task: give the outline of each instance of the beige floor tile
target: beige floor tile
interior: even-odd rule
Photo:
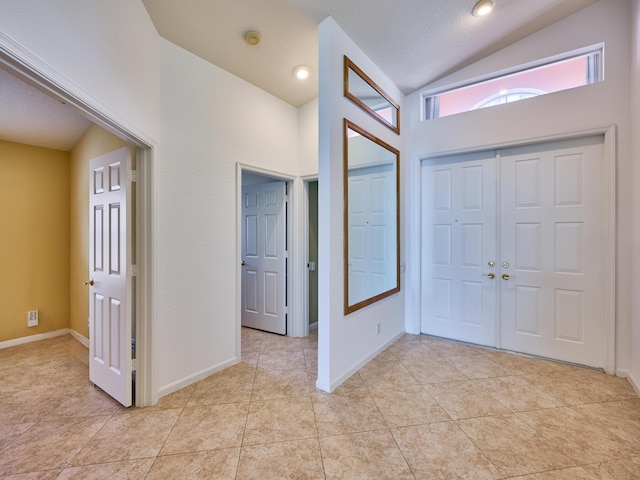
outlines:
[[[388,350],[392,352],[395,357],[402,363],[418,363],[430,358],[439,357],[439,355],[428,347],[424,342],[418,341],[414,341],[410,342],[397,342],[391,345]]]
[[[409,372],[416,380],[420,384],[429,384],[465,380],[469,378],[465,375],[452,364],[442,357],[435,357],[433,358],[428,358],[418,362],[403,362],[403,364]]]
[[[390,389],[376,390],[371,390],[370,393],[378,409],[386,421],[388,427],[395,427],[424,424],[451,420],[449,416],[427,392],[423,386],[409,386]]]
[[[225,449],[165,456],[158,456],[145,480],[166,480],[170,479],[191,480],[235,480],[240,448]]]
[[[179,409],[172,410],[153,410],[149,412],[137,411],[113,416],[71,462],[70,466],[79,466],[97,463],[104,463],[155,457],[159,452],[168,436],[180,413]]]
[[[262,370],[258,368],[252,392],[251,401],[257,401],[280,398],[306,396],[310,394],[307,372],[303,365],[298,367],[280,370]]]
[[[208,377],[198,382],[188,403],[188,406],[205,405],[210,405],[224,403],[238,403],[247,402],[251,399],[251,395],[256,375],[256,368],[243,362]]]
[[[573,467],[572,468],[556,470],[523,476],[511,477],[510,480],[595,480],[593,476],[587,472],[583,467]]]
[[[96,388],[92,385],[88,384],[69,397],[50,413],[48,418],[61,417],[90,417],[111,415],[125,411],[125,408],[102,390]]]
[[[564,364],[540,359],[532,358],[509,352],[499,351],[488,349],[484,350],[480,349],[479,352],[489,357],[491,360],[507,370],[513,375],[518,375],[530,373],[548,373],[552,372],[570,370],[575,368]]]
[[[336,393],[329,395],[312,395],[313,405],[318,432],[320,436],[334,435],[346,433],[360,432],[386,428],[386,423],[369,394],[350,393],[345,395]]]
[[[128,461],[72,467],[64,469],[55,480],[119,480],[144,479],[149,471],[154,461],[153,457],[148,459],[132,460]]]
[[[392,361],[380,362],[370,362],[359,370],[360,377],[368,389],[379,389],[400,387],[418,384],[416,380],[403,365],[396,360]]]
[[[596,464],[585,465],[583,468],[593,476],[596,480],[625,480],[640,479],[640,456]]]
[[[508,376],[510,373],[505,369],[488,358],[484,355],[480,354],[472,354],[474,355],[452,356],[446,357],[446,359],[465,375],[471,379],[487,378]]]
[[[474,355],[478,353],[479,349],[478,347],[456,342],[433,337],[425,336],[421,339],[429,348],[442,357],[466,355]]]
[[[516,376],[478,379],[476,383],[494,398],[512,411],[516,412],[561,406],[563,404],[537,388],[521,377]]]
[[[57,469],[56,468],[55,470],[50,470],[20,474],[1,476],[2,480],[55,480],[62,470]]]
[[[322,437],[320,443],[326,479],[361,480],[375,479],[380,480],[414,480],[413,475],[394,439],[388,430],[379,430],[375,431],[334,436]]]
[[[63,468],[105,425],[109,417],[62,419],[39,422],[2,450],[0,457],[0,475],[42,471]]]
[[[633,454],[634,450],[625,445],[621,438],[608,428],[590,420],[584,415],[567,406],[559,408],[548,409],[519,413],[518,417],[539,434],[553,442],[563,452],[580,464],[600,462]]]
[[[240,447],[245,427],[249,403],[240,403],[238,404],[225,404],[188,407],[184,409],[163,446],[160,455],[166,455],[235,447]]]
[[[537,473],[576,466],[577,462],[559,450],[556,444],[540,435],[514,414],[460,420],[456,423],[499,471],[503,476],[513,476]]]
[[[426,385],[424,387],[429,393],[447,413],[453,420],[483,416],[508,413],[511,411],[490,395],[474,380],[459,381]]]
[[[530,480],[599,479],[603,480],[640,478],[640,400],[626,380],[585,369],[419,335],[404,335],[330,394],[317,389],[317,329],[307,338],[284,337],[242,328],[244,361],[162,398],[154,407],[124,409],[90,386],[88,379],[88,350],[69,336],[0,350],[0,479],[5,480],[52,480],[56,478],[144,478],[147,465],[153,462],[148,478],[236,478],[294,478],[405,478],[406,465],[413,467],[406,479],[503,479],[515,472]],[[496,465],[518,465],[499,472],[479,447],[494,455]],[[404,385],[408,374],[422,385]],[[243,405],[237,412],[232,405]]]
[[[0,425],[0,451],[6,446],[16,439],[24,433],[36,423],[26,423],[24,424],[20,424]]]
[[[313,438],[318,437],[311,398],[307,396],[256,402],[252,402],[249,408],[243,442],[243,446],[266,443]]]
[[[498,472],[483,454],[454,422],[442,422],[433,424],[396,428],[391,431],[403,455],[417,480],[451,480],[462,479],[489,480],[498,478]]]
[[[325,479],[322,461],[318,439],[308,439],[288,442],[265,444],[243,447],[240,456],[236,480],[289,480],[293,479],[300,480],[306,480]]]

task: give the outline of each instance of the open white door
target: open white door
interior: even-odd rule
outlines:
[[[285,182],[276,182],[244,186],[242,194],[242,300],[241,325],[283,335],[286,331],[286,229]]]
[[[131,320],[128,272],[131,260],[131,247],[127,239],[127,233],[130,229],[131,210],[130,191],[128,187],[131,150],[126,147],[90,160],[90,238],[89,242],[90,308],[90,360],[89,365],[91,381],[126,407],[132,405]]]

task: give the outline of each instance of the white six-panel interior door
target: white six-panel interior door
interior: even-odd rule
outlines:
[[[569,140],[427,160],[422,163],[421,234],[421,332],[429,334],[596,367],[605,366],[605,226],[605,170],[603,136],[592,136]]]
[[[131,263],[131,246],[127,241],[127,233],[130,228],[131,195],[128,176],[131,152],[129,148],[126,147],[90,160],[90,202],[89,277],[90,301],[89,312],[89,372],[91,381],[126,407],[132,405],[131,305],[129,271]]]
[[[242,186],[242,290],[241,325],[283,335],[287,333],[286,302],[286,209],[285,201],[286,185],[284,181]]]

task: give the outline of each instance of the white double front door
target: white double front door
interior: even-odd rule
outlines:
[[[424,333],[596,367],[604,367],[605,289],[604,275],[605,203],[603,148],[602,135],[502,150],[460,155],[424,161],[422,167],[421,234],[422,257],[421,274],[421,329]]]

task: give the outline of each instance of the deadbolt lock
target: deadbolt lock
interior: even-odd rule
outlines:
[[[489,267],[493,267],[495,266],[495,262],[493,261],[489,261],[488,264]]]
[[[511,265],[507,262],[503,262],[502,265],[503,268],[509,268],[510,266]]]

